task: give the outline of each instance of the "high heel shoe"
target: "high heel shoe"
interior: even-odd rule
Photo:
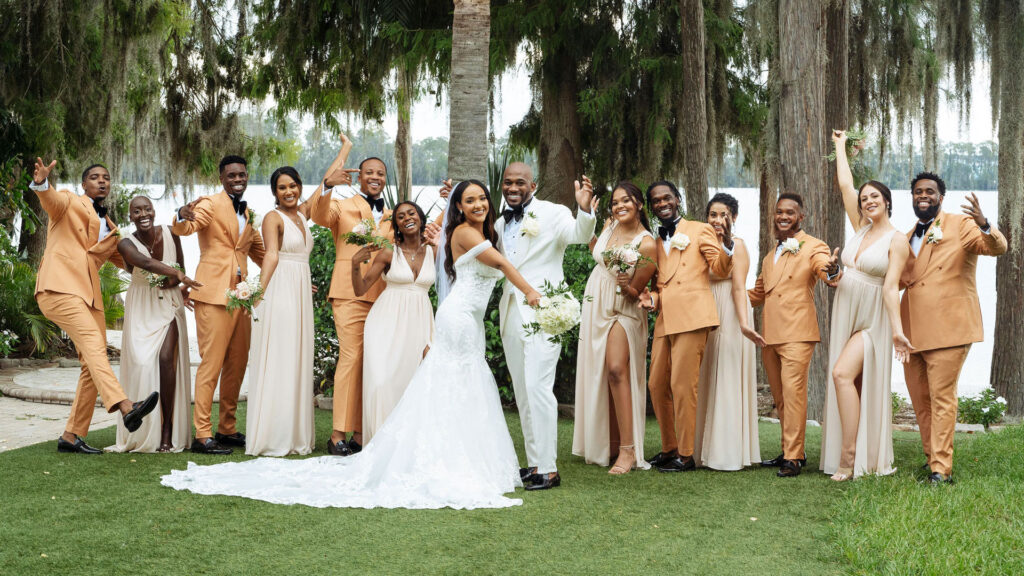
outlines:
[[[627,446],[620,446],[619,451],[619,456],[616,461],[616,462],[611,468],[608,473],[612,475],[624,475],[636,468],[636,460],[634,447],[632,444]],[[617,462],[623,455],[625,452],[630,458],[631,463],[628,469]]]
[[[853,468],[847,468],[839,467],[835,473],[830,477],[832,481],[839,482],[844,482],[853,479]]]

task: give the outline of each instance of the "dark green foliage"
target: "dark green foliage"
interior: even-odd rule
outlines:
[[[6,234],[0,234],[0,283],[4,287],[0,292],[0,330],[11,330],[19,337],[18,354],[52,354],[63,348],[59,328],[43,316],[34,297],[36,278],[35,268],[17,255]]]
[[[310,267],[312,283],[318,290],[313,296],[314,310],[314,390],[319,393],[333,394],[333,379],[339,351],[332,310],[328,297],[335,260],[335,249],[331,231],[321,226],[311,226],[315,243],[310,258]]]

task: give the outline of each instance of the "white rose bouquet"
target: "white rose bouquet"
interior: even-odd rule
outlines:
[[[578,333],[573,332],[578,326],[581,320],[581,304],[565,284],[561,283],[556,287],[545,281],[541,291],[542,296],[538,305],[535,310],[535,321],[523,325],[528,337],[542,332],[549,336],[548,341],[560,345],[578,340]]]
[[[259,321],[254,312],[254,307],[262,297],[264,292],[264,288],[261,283],[259,275],[254,279],[240,281],[233,289],[227,289],[226,294],[227,302],[226,309],[229,313],[237,309],[242,309],[253,318],[254,321]]]
[[[605,263],[608,268],[619,273],[624,273],[634,269],[638,265],[644,261],[654,263],[651,259],[641,254],[638,246],[626,244],[621,246],[603,251],[601,255]],[[616,285],[616,294],[621,294],[621,287]]]
[[[391,242],[385,238],[377,234],[378,229],[376,223],[373,218],[362,219],[350,232],[346,233],[341,236],[347,244],[359,246],[372,245],[381,248],[391,249],[393,246]]]

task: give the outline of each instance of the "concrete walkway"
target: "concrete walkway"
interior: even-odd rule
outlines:
[[[69,414],[69,406],[56,404],[44,404],[12,398],[0,397],[0,453],[41,442],[55,442],[58,437],[63,431]],[[96,408],[90,429],[100,429],[116,424],[117,414],[109,414],[101,408]]]

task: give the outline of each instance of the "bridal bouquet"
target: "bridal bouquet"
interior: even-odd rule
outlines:
[[[556,287],[545,281],[541,291],[542,296],[536,309],[534,322],[523,324],[527,337],[543,332],[549,336],[548,340],[553,343],[561,345],[567,342],[578,340],[578,336],[574,336],[573,329],[577,328],[581,320],[581,304],[572,293],[569,287],[562,283]]]
[[[252,317],[254,321],[259,321],[254,312],[254,308],[264,293],[264,288],[261,283],[259,275],[254,279],[240,281],[233,289],[226,290],[227,303],[226,310],[230,313],[237,309],[242,309]]]
[[[858,129],[851,129],[845,132],[847,137],[846,144],[848,158],[853,159],[858,155],[860,151],[864,149],[867,143],[867,135],[865,131]],[[825,157],[829,162],[836,161],[836,152],[834,151]]]
[[[351,231],[342,235],[346,243],[358,246],[374,245],[378,248],[384,248],[391,249],[393,246],[391,242],[382,236],[377,235],[377,226],[373,218],[362,219]]]
[[[603,251],[601,255],[605,263],[608,268],[619,273],[624,273],[633,269],[639,264],[645,262],[654,262],[649,258],[642,255],[639,250],[639,246],[626,244],[621,246]],[[621,294],[621,287],[616,285],[616,294]]]
[[[168,280],[170,278],[166,275],[157,274],[150,271],[145,271],[144,275],[149,286],[153,288],[163,288]],[[173,264],[172,267],[182,272],[185,272],[178,264]],[[163,299],[163,295],[158,293],[158,298]]]

